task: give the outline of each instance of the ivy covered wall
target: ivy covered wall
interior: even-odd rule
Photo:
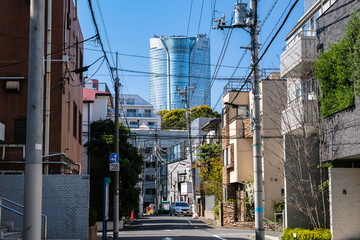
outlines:
[[[354,106],[355,102],[355,95],[360,96],[360,11],[353,11],[347,25],[345,36],[337,42],[330,45],[329,49],[320,54],[315,61],[314,68],[314,76],[318,79],[321,92],[321,105],[320,109],[322,117],[326,117],[348,108]]]

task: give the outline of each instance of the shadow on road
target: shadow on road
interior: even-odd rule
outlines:
[[[146,231],[159,231],[163,230],[190,229],[209,229],[213,228],[209,226],[200,220],[195,220],[190,218],[180,217],[168,217],[156,216],[152,216],[150,217],[144,217],[136,221],[137,222],[133,225],[128,227],[126,227],[125,231],[133,231],[137,230]]]

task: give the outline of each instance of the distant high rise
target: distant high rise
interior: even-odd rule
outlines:
[[[182,90],[186,87],[195,87],[194,91],[189,91],[190,107],[202,104],[210,105],[210,92],[208,92],[210,87],[210,42],[206,35],[199,34],[195,37],[189,37],[179,36],[165,37],[158,35],[150,39],[150,103],[154,106],[156,111],[164,110],[181,109],[185,108],[185,104],[181,100],[181,98],[176,91],[176,89]]]

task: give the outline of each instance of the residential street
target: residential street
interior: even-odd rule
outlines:
[[[200,220],[194,220],[190,217],[180,217],[161,215],[163,216],[145,216],[141,219],[137,220],[137,223],[120,232],[120,239],[127,239],[131,240],[138,239],[165,240],[190,240],[194,239],[203,240],[212,240],[221,239],[236,240],[254,239],[254,231],[250,230],[215,228],[210,227]],[[108,237],[112,236],[112,232],[108,232]]]

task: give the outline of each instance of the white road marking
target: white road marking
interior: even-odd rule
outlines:
[[[161,239],[163,240],[173,240],[173,238],[167,237],[165,238]]]
[[[217,235],[212,235],[215,237],[222,240],[228,240]]]
[[[167,230],[163,230],[167,232],[168,232],[172,231],[169,229]]]

